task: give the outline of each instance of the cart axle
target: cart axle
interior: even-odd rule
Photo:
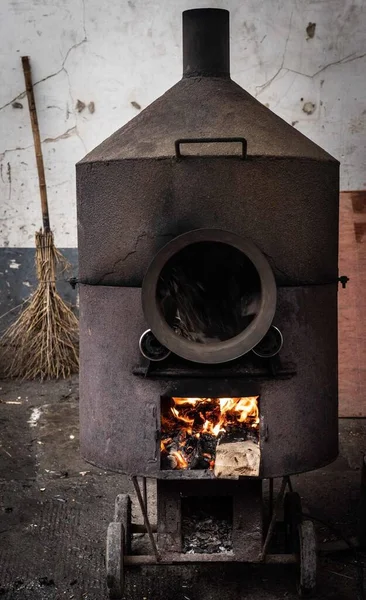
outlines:
[[[165,565],[190,563],[188,564],[208,563],[235,562],[242,563],[248,561],[241,561],[232,554],[203,554],[172,553],[161,555],[161,559],[158,563],[154,555],[125,555],[123,560],[125,566],[136,566],[164,564]],[[253,561],[249,564],[257,563],[260,564],[294,564],[299,561],[295,554],[267,554],[263,560]]]

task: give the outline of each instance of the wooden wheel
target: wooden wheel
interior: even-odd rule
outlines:
[[[317,569],[316,535],[313,522],[309,520],[303,520],[298,527],[299,551],[300,573],[298,592],[300,597],[311,597],[315,592],[316,587]]]
[[[312,521],[303,519],[303,515],[301,499],[298,493],[294,492],[288,492],[284,499],[284,516],[286,529],[287,547],[287,551],[298,555],[299,567],[298,593],[300,597],[310,597],[314,594],[316,586],[317,566],[316,538],[314,525]]]
[[[114,522],[122,524],[124,529],[125,537],[125,541],[124,545],[126,554],[131,554],[131,541],[132,537],[131,530],[131,500],[129,494],[120,494],[116,496],[115,503],[114,518]]]
[[[124,588],[124,526],[119,522],[113,522],[109,524],[107,534],[106,557],[107,585],[109,593],[109,598],[112,600],[121,600]]]

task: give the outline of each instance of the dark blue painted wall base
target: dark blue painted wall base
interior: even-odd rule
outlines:
[[[15,308],[27,299],[35,288],[37,282],[35,268],[35,248],[3,248],[0,248],[0,331],[4,331],[16,317],[19,311]],[[77,290],[73,290],[67,280],[69,278],[77,275],[78,252],[76,248],[59,249],[72,266],[70,273],[65,273],[57,283],[57,288],[61,296],[72,305],[76,305]]]

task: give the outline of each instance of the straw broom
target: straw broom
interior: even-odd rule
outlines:
[[[68,268],[69,264],[55,246],[52,232],[50,226],[45,175],[39,130],[32,81],[29,57],[21,57],[28,101],[36,158],[42,211],[43,229],[35,233],[35,263],[38,282],[36,290],[25,303],[25,307],[18,318],[3,335],[2,342],[10,354],[10,364],[6,370],[6,375],[13,378],[36,379],[65,378],[78,371],[79,364],[78,353],[78,321],[71,309],[62,299],[56,289],[57,274]]]

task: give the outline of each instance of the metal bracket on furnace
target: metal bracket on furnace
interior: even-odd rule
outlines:
[[[345,289],[347,284],[349,280],[348,276],[343,275],[338,278],[338,281],[342,284],[342,288]]]

